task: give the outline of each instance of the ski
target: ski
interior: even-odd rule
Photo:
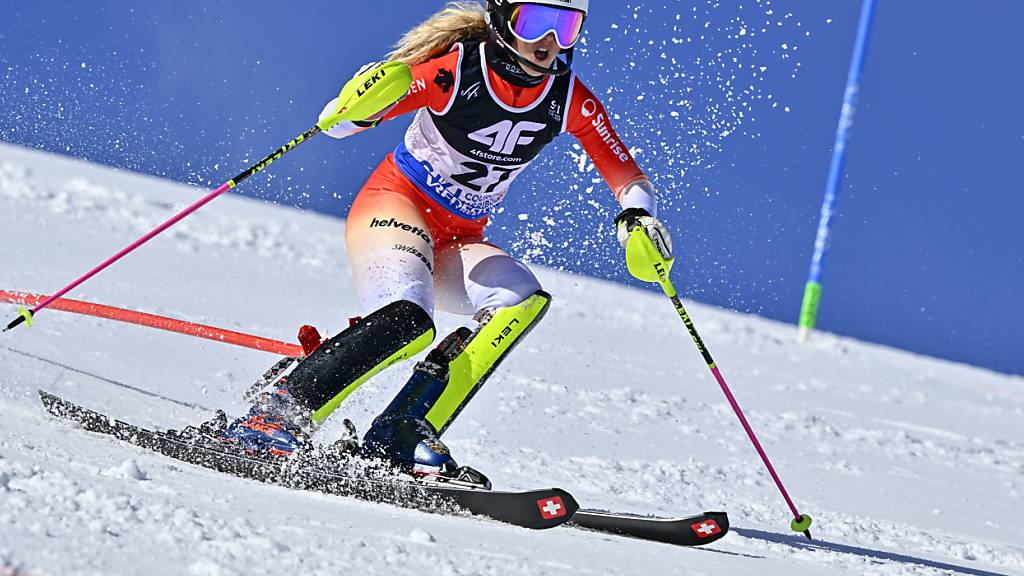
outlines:
[[[595,510],[582,509],[568,492],[556,488],[515,492],[492,491],[425,483],[350,471],[337,472],[346,462],[333,459],[331,454],[315,454],[304,459],[284,460],[265,458],[245,453],[203,434],[199,428],[189,427],[181,431],[158,432],[121,421],[40,390],[41,403],[54,416],[80,424],[85,430],[109,436],[187,463],[231,475],[301,490],[316,491],[441,514],[472,514],[515,525],[535,529],[549,528],[565,524],[584,529],[685,546],[705,545],[720,539],[729,531],[729,520],[725,512],[709,512],[683,518],[661,518]]]
[[[85,430],[106,435],[187,463],[228,474],[295,489],[315,491],[443,514],[471,514],[531,529],[545,529],[561,525],[570,520],[580,507],[568,492],[557,488],[512,492],[492,491],[434,484],[350,471],[336,471],[349,461],[336,459],[328,452],[310,457],[280,460],[251,455],[204,435],[200,429],[190,427],[180,432],[158,432],[115,419],[40,390],[42,405],[54,416],[80,424]]]
[[[708,544],[718,540],[725,536],[729,529],[729,520],[726,512],[705,512],[701,514],[682,518],[664,518],[582,509],[576,512],[569,524],[582,528],[682,546],[698,546]]]

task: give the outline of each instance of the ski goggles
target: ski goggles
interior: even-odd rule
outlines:
[[[528,43],[533,43],[540,40],[549,33],[554,32],[556,43],[564,50],[573,47],[580,37],[585,16],[583,12],[546,5],[524,3],[516,5],[510,16],[508,24],[511,31],[518,39]]]

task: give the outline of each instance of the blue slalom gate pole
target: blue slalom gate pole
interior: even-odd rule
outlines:
[[[856,42],[848,75],[843,105],[838,124],[824,200],[815,242],[815,249],[804,294],[799,321],[799,340],[806,341],[816,324],[822,289],[821,274],[824,261],[827,254],[831,232],[831,222],[834,214],[837,195],[844,174],[846,151],[860,90],[860,84],[874,13],[875,0],[863,0]]]

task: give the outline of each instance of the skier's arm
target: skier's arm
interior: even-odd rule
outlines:
[[[656,213],[656,201],[653,187],[613,128],[604,105],[578,77],[574,82],[572,97],[565,129],[577,138],[613,192],[616,199],[623,208],[642,208],[652,215]]]
[[[447,54],[412,67],[413,82],[408,93],[395,104],[363,122],[344,121],[324,133],[335,138],[344,138],[376,126],[379,122],[388,120],[425,107],[429,107],[438,114],[446,109],[455,96],[454,86],[459,69],[461,48],[456,48]],[[327,104],[320,116],[321,120],[336,110],[336,99]]]
[[[619,242],[625,247],[629,236],[628,230],[638,224],[643,226],[665,258],[671,258],[671,239],[665,226],[656,218],[657,202],[653,185],[640,168],[611,125],[608,114],[600,100],[577,78],[574,83],[571,102],[565,128],[576,137],[614,193],[622,210],[615,220]]]

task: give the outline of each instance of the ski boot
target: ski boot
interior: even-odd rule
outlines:
[[[364,437],[362,452],[365,456],[384,459],[416,478],[428,483],[442,483],[489,490],[492,484],[485,475],[471,467],[458,465],[447,447],[439,438],[437,431],[424,417],[441,395],[448,383],[448,363],[461,351],[472,334],[468,328],[461,328],[443,340],[439,346],[429,353],[426,359],[416,365],[412,376],[403,389],[382,414],[376,418]]]
[[[259,393],[255,403],[247,414],[230,423],[218,436],[219,440],[235,445],[248,453],[257,454],[266,454],[277,457],[289,457],[309,442],[313,427],[309,412],[296,403],[287,389],[275,387],[269,390]]]
[[[417,364],[409,381],[384,412],[376,418],[365,435],[361,451],[364,457],[381,459],[391,463],[404,472],[427,483],[440,483],[490,490],[491,484],[485,475],[467,466],[459,466],[451,455],[449,449],[439,438],[436,430],[425,418],[426,413],[443,391],[448,381],[448,363],[454,354],[458,353],[471,334],[469,328],[461,328],[448,337],[421,362]]]
[[[431,481],[461,484],[477,488],[490,488],[490,483],[483,474],[471,468],[458,466],[447,448],[439,439],[505,357],[545,314],[550,302],[550,295],[539,290],[522,302],[513,306],[483,309],[473,316],[478,325],[475,330],[463,327],[448,336],[417,365],[412,377],[381,415],[376,419],[364,439],[363,453],[389,460],[411,474]]]
[[[376,419],[364,438],[361,454],[365,457],[382,459],[396,466],[404,472],[425,483],[454,485],[471,488],[489,490],[492,484],[484,474],[468,466],[459,466],[444,443],[440,441],[430,425],[425,420],[407,417]]]
[[[309,443],[311,433],[337,408],[346,397],[368,379],[401,359],[415,354],[427,347],[434,337],[434,327],[430,315],[415,303],[399,301],[388,305],[353,324],[347,329],[314,347],[305,358],[285,358],[277,363],[247,392],[246,399],[254,404],[248,414],[234,421],[216,436],[221,440],[234,444],[249,452],[288,456]],[[352,451],[355,440],[338,445],[342,451]],[[303,454],[309,455],[308,445]]]

